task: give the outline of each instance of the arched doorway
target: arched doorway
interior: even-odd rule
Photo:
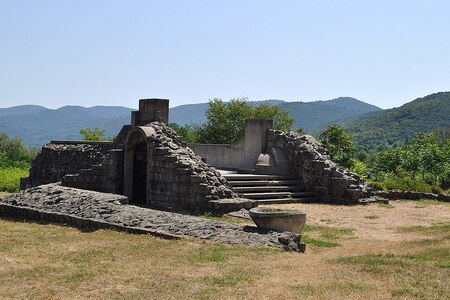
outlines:
[[[125,143],[124,168],[124,195],[128,197],[130,203],[141,204],[147,204],[147,195],[148,175],[151,171],[148,165],[148,149],[149,145],[147,141],[151,137],[155,135],[154,129],[150,127],[145,127],[137,126],[130,129],[127,135]]]
[[[146,196],[147,174],[147,145],[145,141],[142,141],[137,144],[134,150],[133,161],[133,183],[132,202],[138,204],[146,204]]]

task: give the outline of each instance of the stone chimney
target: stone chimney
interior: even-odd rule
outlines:
[[[154,121],[159,121],[168,124],[169,110],[169,99],[158,99],[154,98],[152,99],[139,99],[139,111],[131,111],[131,126],[137,126],[144,125]]]

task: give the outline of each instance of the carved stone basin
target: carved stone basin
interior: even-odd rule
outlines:
[[[249,214],[252,219],[258,227],[269,229],[276,231],[288,231],[300,234],[302,234],[306,220],[306,213],[302,211],[261,207],[256,207],[249,210]]]

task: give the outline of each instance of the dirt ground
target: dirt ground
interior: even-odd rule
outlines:
[[[226,245],[214,245],[196,240],[171,241],[143,235],[133,235],[110,231],[83,232],[77,229],[58,225],[27,223],[0,219],[0,299],[22,298],[55,299],[93,298],[100,299],[313,299],[450,299],[450,203],[424,201],[393,201],[388,205],[372,204],[364,206],[339,206],[320,204],[295,204],[277,206],[283,208],[300,209],[307,212],[307,225],[304,236],[307,247],[306,253],[299,253]]]
[[[390,201],[389,205],[376,204],[348,206],[315,204],[293,204],[277,205],[271,206],[289,209],[298,209],[307,212],[307,224],[316,225],[350,228],[354,230],[354,237],[360,239],[366,239],[388,241],[401,241],[407,239],[413,239],[415,236],[400,234],[397,229],[401,227],[420,226],[429,226],[432,224],[450,221],[450,203],[423,200],[421,201]]]

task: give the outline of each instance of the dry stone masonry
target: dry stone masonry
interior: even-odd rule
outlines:
[[[80,141],[72,142],[68,141],[64,142],[53,141],[48,144],[44,145],[32,164],[29,177],[21,180],[21,189],[59,181],[67,174],[72,174],[79,173],[81,169],[88,168],[95,164],[102,163],[107,151],[112,147],[113,142],[84,142]]]
[[[127,197],[66,187],[56,184],[49,184],[35,187],[7,197],[0,200],[0,215],[23,219],[61,223],[88,230],[104,228],[108,228],[137,233],[150,234],[166,238],[194,238],[206,240],[213,242],[221,242],[251,246],[265,246],[276,247],[291,251],[304,251],[304,244],[300,243],[301,236],[290,232],[281,233],[250,226],[244,226],[227,222],[213,221],[197,217],[139,207],[131,205],[126,205]]]
[[[253,207],[253,202],[239,197],[215,168],[206,163],[181,141],[177,133],[165,124],[168,119],[168,100],[158,99],[140,100],[140,111],[132,113],[132,125],[124,125],[114,142],[98,142],[54,141],[44,146],[33,164],[30,177],[22,180],[22,188],[61,181],[66,186],[108,193],[120,194],[128,197],[131,203],[167,210],[197,212],[212,210],[226,211]]]
[[[197,212],[210,210],[229,211],[256,206],[255,202],[241,198],[215,168],[204,161],[228,165],[222,161],[224,157],[235,157],[233,145],[224,146],[216,145],[193,145],[194,149],[202,153],[202,158],[193,152],[167,124],[168,118],[168,100],[160,99],[140,100],[138,112],[133,112],[131,124],[123,127],[114,142],[53,142],[44,146],[41,152],[33,163],[29,178],[22,180],[22,188],[60,181],[66,186],[127,196],[132,203],[168,210]],[[333,162],[327,150],[311,136],[286,133],[270,129],[272,122],[267,120],[251,120],[246,123],[246,136],[240,144],[245,145],[231,163],[237,169],[253,170],[256,174],[268,174],[295,175],[302,190],[314,192],[319,201],[356,203],[359,199],[369,197],[371,193],[370,189],[358,175],[349,172]]]
[[[280,169],[286,172],[291,172],[297,176],[303,189],[314,191],[317,197],[320,201],[331,202],[357,203],[359,199],[367,198],[371,196],[371,188],[356,174],[350,172],[341,167],[336,163],[332,161],[329,151],[325,148],[314,137],[307,135],[300,135],[295,132],[287,133],[271,129],[267,131],[267,151],[273,159],[273,168],[279,171]]]
[[[149,132],[148,136],[140,135],[136,143],[144,143],[144,157],[141,162],[146,165],[142,175],[147,180],[143,184],[144,192],[137,196],[130,192],[128,196],[136,203],[169,210],[205,211],[213,208],[211,200],[239,198],[228,185],[226,181],[216,169],[205,163],[190,149],[186,147],[175,131],[163,123],[156,121],[139,127]],[[90,169],[81,170],[79,174],[72,174],[64,176],[62,185],[104,192],[121,193],[125,180],[121,180],[124,169],[124,153],[123,149],[112,149],[107,154],[102,164],[94,166]],[[122,134],[131,136],[133,141],[133,134],[139,135],[141,131],[130,129]]]

